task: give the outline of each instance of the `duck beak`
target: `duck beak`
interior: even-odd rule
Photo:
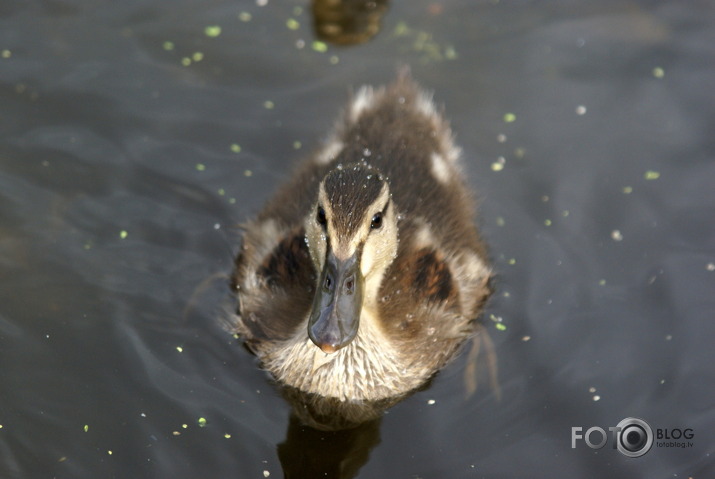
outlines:
[[[309,338],[325,353],[333,353],[350,343],[357,334],[363,298],[363,289],[364,279],[360,270],[358,252],[344,260],[337,259],[331,250],[329,251],[323,268],[314,299],[308,326]]]

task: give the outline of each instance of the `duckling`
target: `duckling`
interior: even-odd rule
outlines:
[[[476,332],[478,316],[488,296],[491,271],[484,246],[474,222],[475,208],[460,166],[460,149],[455,145],[449,124],[428,96],[404,70],[391,85],[377,89],[363,87],[352,98],[324,147],[300,166],[255,219],[245,224],[242,245],[235,261],[232,285],[238,296],[237,313],[231,317],[231,325],[280,385],[284,385],[302,420],[312,426],[333,429],[349,427],[379,416],[381,411],[427,383],[433,375],[454,357],[462,344]]]

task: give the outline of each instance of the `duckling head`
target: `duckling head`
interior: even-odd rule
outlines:
[[[374,303],[384,273],[397,255],[398,237],[397,213],[391,198],[388,182],[377,170],[364,163],[336,167],[328,173],[320,184],[317,201],[306,219],[306,237],[312,261],[319,275],[308,324],[308,334],[313,343],[326,353],[333,353],[348,345],[357,336],[362,309],[366,306]]]

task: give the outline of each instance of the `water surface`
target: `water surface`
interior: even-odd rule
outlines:
[[[485,318],[499,358],[500,401],[486,386],[465,400],[465,354],[435,378],[430,387],[395,407],[376,425],[368,425],[356,445],[346,438],[329,438],[330,444],[349,443],[344,469],[364,478],[579,477],[711,477],[715,472],[715,352],[715,160],[714,155],[715,11],[709,2],[495,2],[465,0],[392,2],[373,41],[349,48],[315,44],[306,2],[102,1],[7,2],[0,11],[0,477],[237,478],[283,477],[281,458],[296,466],[306,451],[286,448],[290,409],[241,344],[222,330],[219,319],[232,304],[225,279],[238,244],[238,224],[255,213],[297,160],[319,146],[352,87],[389,82],[401,63],[444,105],[464,152],[465,174],[481,200],[481,223],[499,278]],[[570,447],[572,426],[607,428],[630,416],[645,418],[653,428],[693,428],[692,448],[655,447],[641,458],[627,458],[611,448]],[[294,427],[289,436],[312,447],[326,440]]]

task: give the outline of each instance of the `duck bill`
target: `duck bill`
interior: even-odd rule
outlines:
[[[336,258],[332,251],[329,251],[317,287],[308,326],[309,338],[325,353],[333,353],[350,343],[357,334],[363,298],[363,287],[364,279],[361,272],[357,253],[344,260]]]

